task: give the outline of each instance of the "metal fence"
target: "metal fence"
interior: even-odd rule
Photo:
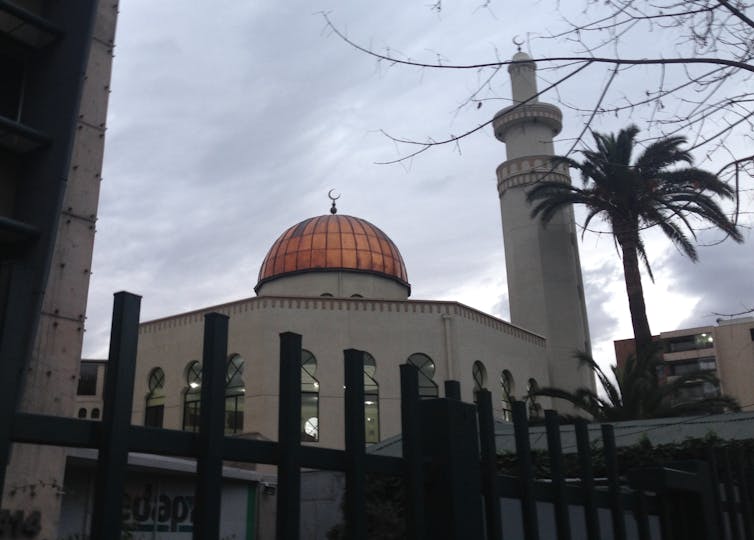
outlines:
[[[513,417],[518,467],[515,476],[498,474],[491,396],[487,390],[478,392],[475,406],[461,401],[458,381],[445,382],[445,399],[419,399],[418,371],[410,365],[401,365],[402,458],[365,453],[363,352],[351,349],[344,351],[345,383],[345,451],[301,445],[300,436],[301,406],[301,336],[291,333],[280,334],[279,442],[225,437],[223,431],[225,362],[227,357],[228,316],[215,313],[205,315],[200,430],[195,433],[130,425],[137,343],[140,297],[127,293],[115,294],[109,360],[104,391],[105,405],[101,422],[14,412],[10,440],[0,441],[4,451],[13,442],[99,449],[91,538],[112,540],[121,536],[123,491],[129,451],[196,458],[197,466],[193,538],[208,540],[219,538],[222,460],[277,465],[278,475],[277,504],[277,538],[299,539],[301,469],[306,468],[345,472],[346,484],[344,515],[347,538],[367,539],[366,474],[402,477],[405,488],[406,537],[414,539],[516,539],[501,517],[501,498],[519,500],[522,535],[527,540],[539,539],[542,520],[554,521],[553,538],[627,539],[627,521],[631,521],[630,536],[643,539],[752,539],[751,466],[743,455],[709,455],[709,459],[641,469],[619,476],[613,426],[602,425],[602,442],[607,480],[595,482],[586,420],[575,423],[580,477],[567,479],[564,471],[558,414],[545,411],[550,478],[535,479],[525,403],[514,402]],[[574,508],[583,518],[583,530],[573,524]],[[609,513],[609,531],[599,517],[600,511]],[[543,516],[544,502],[552,516]],[[658,527],[650,528],[650,518],[659,523]]]

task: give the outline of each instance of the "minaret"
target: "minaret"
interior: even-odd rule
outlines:
[[[536,65],[527,54],[519,51],[508,68],[511,79],[513,104],[494,115],[493,125],[496,138],[505,143],[508,159],[497,168],[497,184],[501,207],[511,322],[522,327],[541,334],[547,338],[549,361],[550,385],[569,390],[581,387],[595,388],[592,372],[585,368],[579,368],[573,352],[591,350],[573,211],[570,207],[557,215],[544,227],[538,218],[530,217],[531,207],[526,200],[527,189],[538,181],[545,179],[570,183],[568,167],[564,164],[552,165],[551,158],[554,154],[553,139],[562,129],[562,113],[556,106],[540,102],[537,97]]]

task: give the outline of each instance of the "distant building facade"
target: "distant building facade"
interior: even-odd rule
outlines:
[[[682,390],[680,396],[686,399],[697,399],[724,394],[736,398],[744,410],[754,410],[754,316],[727,320],[719,319],[716,325],[676,330],[662,333],[654,337],[655,341],[661,343],[663,360],[662,370],[657,373],[660,380],[671,381],[678,376],[699,371],[709,371],[715,373],[720,382],[719,386],[703,381],[689,385]],[[616,360],[619,366],[635,351],[633,339],[614,341]]]

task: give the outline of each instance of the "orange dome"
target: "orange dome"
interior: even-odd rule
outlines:
[[[261,265],[258,282],[255,288],[257,292],[263,283],[282,276],[315,271],[350,271],[371,273],[392,279],[409,288],[405,265],[398,249],[388,236],[378,228],[365,220],[350,216],[337,214],[314,217],[303,221],[285,231],[273,244]]]

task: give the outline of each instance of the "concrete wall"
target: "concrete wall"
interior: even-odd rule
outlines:
[[[408,298],[408,288],[394,280],[367,273],[363,273],[339,271],[326,271],[324,272],[312,272],[295,275],[280,277],[262,285],[258,292],[258,296],[320,296],[324,294],[340,298],[347,298],[357,295],[366,298],[404,300]]]
[[[754,334],[754,317],[728,321],[720,321],[717,327],[713,327],[714,347],[716,353],[718,369],[722,392],[736,398],[744,410],[754,411]]]
[[[35,343],[27,371],[19,410],[69,417],[73,411],[81,352],[100,184],[106,119],[118,2],[114,0],[99,4],[80,105],[78,126],[57,235]],[[40,511],[42,522],[39,538],[54,538],[57,530],[65,461],[65,448],[14,445],[7,472],[3,509],[19,508],[28,511]],[[81,76],[72,72],[71,77]]]
[[[127,478],[123,506],[124,528],[131,540],[191,540],[193,531],[192,516],[194,505],[195,476],[156,470],[130,470]],[[269,514],[269,505],[265,506],[267,514],[260,513],[260,489],[256,482],[228,480],[224,481],[222,491],[220,534],[222,540],[245,540],[249,538],[265,540],[274,538],[274,530],[270,531],[268,526],[260,527],[262,521],[274,523],[274,512]],[[75,463],[67,465],[60,526],[57,537],[60,540],[77,540],[88,539],[92,516],[94,487],[94,463],[84,464]]]

